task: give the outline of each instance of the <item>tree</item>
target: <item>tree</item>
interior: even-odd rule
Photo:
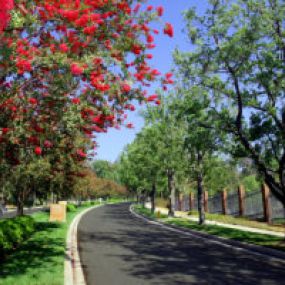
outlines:
[[[118,182],[119,178],[118,177],[118,172],[117,165],[116,163],[112,163],[108,161],[104,160],[95,160],[92,164],[92,168],[95,172],[97,177],[102,178],[108,179],[113,181]]]
[[[141,176],[143,181],[146,181],[151,184],[148,186],[152,202],[152,211],[155,207],[154,203],[158,185],[164,185],[165,177],[167,177],[168,190],[166,191],[169,198],[169,215],[173,216],[174,214],[176,198],[176,191],[175,178],[177,178],[177,173],[183,166],[181,156],[182,138],[182,134],[179,130],[179,126],[176,121],[169,108],[171,100],[171,96],[168,98],[164,98],[158,99],[160,103],[158,107],[148,107],[143,114],[146,121],[146,125],[135,141],[138,145],[137,151],[139,155],[133,156],[134,162],[139,170],[138,173],[138,177]],[[153,95],[152,97],[157,99],[157,95]]]
[[[209,8],[203,16],[198,16],[192,8],[185,15],[188,33],[195,49],[191,52],[183,53],[176,52],[176,61],[181,71],[192,84],[200,87],[209,94],[210,102],[209,114],[213,115],[215,125],[226,132],[234,143],[234,155],[241,157],[249,156],[274,195],[285,205],[285,142],[284,73],[285,54],[284,35],[285,4],[281,1],[269,0],[260,1],[230,0],[222,1],[221,0],[209,1]]]
[[[97,177],[93,170],[88,167],[82,172],[82,179],[78,180],[73,190],[73,196],[80,200],[85,199],[105,198],[112,197],[125,197],[129,194],[127,190],[124,186],[118,184],[114,181]]]
[[[156,193],[157,183],[159,168],[159,164],[157,160],[157,152],[156,154],[158,148],[154,129],[146,127],[139,133],[133,143],[128,146],[125,153],[120,160],[121,165],[120,167],[122,175],[121,180],[124,181],[130,186],[137,192],[141,192],[143,200],[145,199],[146,195],[149,195],[151,199],[151,211],[154,212],[155,210],[155,197]]]
[[[216,156],[214,155],[208,159],[205,163],[205,173],[204,180],[205,190],[209,191],[209,195],[213,195],[220,192],[224,189],[236,189],[241,182],[245,186],[240,176],[242,176],[238,170],[238,165],[237,161],[233,160],[233,161],[228,158],[223,158],[220,156]]]
[[[199,214],[199,224],[204,224],[205,220],[204,197],[204,177],[207,173],[209,161],[213,155],[217,152],[220,145],[220,141],[221,137],[219,137],[217,132],[211,128],[206,127],[212,120],[208,113],[209,103],[208,94],[198,87],[184,82],[183,86],[180,90],[181,94],[183,94],[183,98],[176,98],[175,105],[177,119],[179,119],[184,126],[184,148],[186,156],[188,160],[188,165],[190,172],[193,176],[197,184],[198,210]]]
[[[128,145],[121,155],[118,162],[118,170],[119,180],[121,184],[125,185],[125,186],[129,192],[137,195],[137,199],[139,202],[140,198],[139,195],[140,181],[136,174],[133,162],[130,157],[130,152],[131,152],[130,148],[132,148],[132,145]]]
[[[68,157],[80,162],[88,157],[86,153],[92,149],[92,138],[96,132],[106,132],[109,127],[114,127],[123,122],[125,109],[132,109],[131,100],[137,100],[141,102],[147,101],[147,94],[143,89],[145,85],[161,78],[164,85],[170,82],[155,69],[151,68],[147,61],[151,57],[149,51],[155,46],[153,34],[157,33],[149,25],[163,13],[162,7],[140,12],[140,1],[117,1],[113,0],[91,1],[56,0],[18,1],[1,1],[0,50],[1,63],[0,70],[0,144],[0,163],[8,166],[10,172],[21,173],[18,170],[37,158],[50,155],[57,149],[68,152]],[[166,35],[173,36],[172,26],[168,23],[164,29]],[[23,203],[19,202],[19,214]],[[67,174],[70,178],[72,171]]]

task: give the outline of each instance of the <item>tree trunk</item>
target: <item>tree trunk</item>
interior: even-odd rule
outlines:
[[[155,182],[153,182],[152,187],[151,194],[150,192],[151,202],[151,213],[154,213],[155,211],[155,201],[156,187]]]
[[[16,203],[17,209],[17,216],[23,216],[24,214],[24,192],[22,191],[19,193],[18,194]]]
[[[172,170],[168,170],[168,188],[170,193],[169,202],[169,209],[168,216],[173,217],[175,212],[175,197],[176,199],[175,190],[174,173],[174,171]]]
[[[283,187],[280,185],[278,185],[270,175],[266,175],[265,173],[264,178],[265,176],[265,182],[268,186],[271,192],[283,205],[283,206],[285,210],[285,187]]]
[[[33,195],[33,206],[36,206],[37,198],[36,192],[34,190]]]
[[[198,206],[199,220],[199,224],[201,225],[205,223],[205,215],[204,200],[204,196],[203,181],[203,177],[201,168],[202,166],[202,160],[203,158],[200,152],[198,152],[198,164],[197,183],[197,190]]]
[[[197,176],[197,190],[198,196],[197,194],[198,200],[198,206],[199,220],[199,224],[201,225],[205,223],[205,216],[204,199],[204,192],[202,182],[202,174],[200,171]]]

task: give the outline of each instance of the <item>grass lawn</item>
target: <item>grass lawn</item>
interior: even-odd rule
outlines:
[[[8,256],[2,264],[0,264],[0,285],[62,285],[64,281],[64,261],[66,237],[68,228],[73,218],[80,212],[91,205],[79,207],[75,212],[67,212],[67,223],[52,223],[48,222],[49,217],[49,213],[39,212],[32,215],[36,221],[36,232],[14,252]]]
[[[277,219],[274,224],[271,225],[264,222],[253,221],[246,218],[236,217],[235,217],[228,215],[216,214],[206,213],[206,218],[207,220],[230,224],[251,227],[266,230],[281,232],[284,232],[284,236],[285,234],[285,224],[282,224],[283,220],[282,222],[281,218],[278,222]],[[198,217],[198,213],[193,212],[195,213],[191,213],[190,217]]]
[[[233,229],[223,227],[214,225],[198,225],[197,223],[184,218],[168,218],[164,216],[159,217],[159,221],[166,223],[166,224],[175,225],[180,227],[187,228],[197,231],[205,232],[214,235],[235,240],[252,244],[259,245],[285,251],[285,238],[276,237],[267,235],[259,234]],[[153,218],[157,218],[157,214],[151,214],[150,209],[144,208],[140,205],[135,205],[134,210],[139,213],[147,216]]]

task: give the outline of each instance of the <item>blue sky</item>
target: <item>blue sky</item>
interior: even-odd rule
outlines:
[[[173,66],[172,57],[172,53],[176,46],[181,50],[186,50],[191,47],[186,35],[182,31],[185,24],[181,13],[191,7],[196,6],[198,12],[203,11],[207,5],[207,0],[149,0],[148,5],[158,6],[162,5],[165,10],[162,20],[165,22],[171,22],[174,28],[174,37],[170,38],[162,34],[156,37],[156,42],[157,47],[152,51],[154,57],[152,61],[152,66],[158,69],[160,72],[165,73],[169,71]],[[126,145],[134,140],[136,133],[138,133],[143,126],[144,123],[139,114],[139,107],[136,111],[129,114],[129,121],[133,123],[135,127],[134,129],[129,129],[122,127],[121,130],[109,129],[107,133],[103,133],[98,135],[96,140],[99,145],[95,159],[102,159],[114,162],[119,156],[121,152]],[[160,30],[162,30],[163,26],[161,23]]]

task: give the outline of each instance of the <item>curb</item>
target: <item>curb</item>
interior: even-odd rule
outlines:
[[[65,262],[64,263],[64,285],[86,285],[81,262],[78,249],[77,236],[77,231],[78,225],[81,219],[85,214],[94,209],[104,206],[104,205],[97,205],[90,208],[83,210],[80,214],[76,215],[69,227],[66,240]]]
[[[189,229],[185,229],[180,227],[171,225],[167,225],[163,222],[159,222],[144,215],[136,213],[133,209],[133,205],[131,205],[129,209],[132,215],[143,220],[148,223],[155,225],[167,230],[188,236],[201,239],[210,243],[217,244],[226,247],[230,248],[237,251],[243,251],[257,256],[269,259],[271,261],[280,262],[285,264],[285,251],[284,253],[280,251],[274,249],[266,248],[261,246],[245,243],[238,241],[216,236],[210,234]]]

